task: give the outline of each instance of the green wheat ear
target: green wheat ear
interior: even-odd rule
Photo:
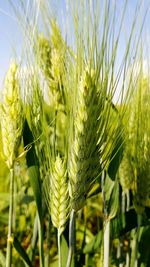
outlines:
[[[60,104],[64,104],[64,93],[65,95],[64,89],[65,91],[64,85],[64,81],[66,78],[66,73],[68,61],[67,54],[67,47],[66,43],[63,38],[59,27],[58,26],[55,20],[51,20],[51,32],[50,36],[51,50],[51,75],[49,85],[49,95],[50,101],[54,101],[54,103],[56,107]]]
[[[43,74],[46,81],[47,81],[48,89],[49,100],[52,106],[57,107],[59,103],[60,104],[64,103],[64,83],[64,77],[66,73],[67,64],[67,47],[60,30],[55,20],[51,20],[51,30],[49,35],[50,35],[49,39],[43,36],[45,35],[41,34],[37,34],[37,37],[35,41],[34,48],[34,53],[36,61],[40,69]]]
[[[17,67],[16,63],[12,63],[10,66],[7,74],[5,80],[3,95],[3,98],[1,112],[1,123],[2,133],[3,151],[6,162],[8,167],[11,168],[15,159],[17,156],[18,150],[21,140],[22,131],[23,125],[23,111],[21,98],[20,93],[20,88],[18,79],[17,74]]]
[[[58,230],[59,236],[64,231],[65,227],[69,214],[69,196],[67,180],[67,176],[66,165],[60,157],[59,154],[56,158],[55,162],[52,164],[50,182],[50,209],[51,219],[53,224]]]
[[[129,158],[127,154],[124,155],[119,167],[119,180],[123,190],[125,192],[131,189],[132,187],[133,182],[134,178],[134,171],[131,160]]]
[[[68,164],[68,169],[70,181],[70,193],[72,204],[72,208],[76,211],[83,207],[85,200],[87,194],[91,187],[93,180],[99,175],[100,169],[99,147],[98,144],[98,133],[99,104],[99,97],[96,84],[95,77],[95,71],[87,68],[83,73],[79,84],[76,99],[76,104],[74,112],[73,125],[73,133],[72,140],[70,144]]]
[[[38,34],[36,40],[36,42],[34,48],[35,57],[38,65],[46,79],[49,81],[49,80],[51,76],[51,48],[49,40],[45,38],[43,34]]]
[[[143,75],[139,79],[138,87],[131,104],[131,118],[129,122],[129,136],[130,148],[132,155],[134,159],[134,185],[133,190],[135,207],[138,213],[142,212],[145,206],[150,206],[150,124],[149,120],[150,108],[150,87],[147,79],[143,79]]]

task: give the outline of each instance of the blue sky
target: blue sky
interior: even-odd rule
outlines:
[[[21,56],[20,55],[21,47],[21,32],[19,28],[19,26],[8,1],[7,0],[3,0],[1,1],[0,2],[0,87],[1,87],[4,76],[8,68],[10,60],[10,58],[14,58],[17,53],[17,57]],[[134,13],[135,7],[138,1],[139,0],[129,0],[129,1],[126,18],[125,19],[124,30],[127,31],[131,24],[132,18]],[[150,37],[149,39],[150,33],[150,18],[149,20],[150,15],[149,15],[146,21],[146,22],[144,30],[145,38],[148,39],[147,42],[150,41]],[[65,0],[58,0],[57,2],[58,10],[57,8],[57,13],[62,14],[62,11],[64,7],[64,4]],[[150,1],[148,0],[143,0],[143,10],[145,10],[149,3],[150,6]],[[117,0],[118,10],[118,12],[125,0]],[[123,38],[120,43],[120,54],[125,44],[125,40]],[[17,4],[18,0],[13,0],[13,4]],[[139,12],[143,12],[140,9]],[[110,1],[114,1],[116,0],[112,0]],[[100,0],[95,0],[98,1]]]
[[[0,2],[0,86],[1,84],[7,69],[9,65],[10,59],[14,57],[16,52],[15,51],[19,52],[20,50],[21,35],[19,29],[17,22],[11,8],[7,1],[3,0],[1,1]]]

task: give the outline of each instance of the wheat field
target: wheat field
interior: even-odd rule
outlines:
[[[150,86],[149,75],[144,73],[144,45],[143,36],[145,21],[148,14],[148,4],[143,16],[139,11],[142,6],[141,1],[137,1],[136,7],[131,22],[131,26],[125,34],[126,41],[124,49],[121,49],[121,42],[130,1],[124,0],[120,13],[118,16],[119,1],[66,1],[64,15],[56,7],[62,4],[46,0],[28,1],[27,6],[22,0],[17,3],[9,2],[22,31],[23,45],[20,61],[17,57],[11,61],[2,86],[0,108],[0,262],[0,267],[26,266],[43,267],[99,267],[150,267],[150,251],[149,247],[150,231],[150,100]]]

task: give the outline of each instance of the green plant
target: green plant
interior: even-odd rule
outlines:
[[[20,22],[25,36],[23,51],[26,66],[20,65],[18,74],[16,65],[10,68],[12,79],[6,78],[7,83],[13,80],[13,86],[9,88],[17,91],[14,95],[6,90],[6,95],[7,105],[2,104],[2,140],[4,144],[4,153],[7,164],[13,174],[12,168],[17,159],[25,169],[23,176],[27,175],[23,190],[21,182],[16,183],[18,187],[15,192],[16,205],[22,205],[27,212],[27,233],[23,233],[18,236],[14,235],[12,243],[26,265],[53,266],[120,266],[125,263],[128,267],[130,258],[132,265],[137,264],[139,250],[137,245],[144,234],[139,226],[149,223],[149,216],[140,222],[137,218],[140,211],[144,212],[145,207],[149,205],[149,111],[148,103],[149,99],[149,86],[148,80],[143,80],[142,71],[133,76],[135,66],[130,58],[138,59],[139,42],[143,25],[137,30],[139,5],[137,5],[128,36],[126,46],[122,54],[122,58],[118,59],[120,40],[128,1],[124,2],[121,15],[117,18],[117,3],[112,4],[110,0],[100,1],[101,9],[98,1],[72,1],[67,7],[69,11],[68,17],[70,24],[65,37],[62,27],[59,28],[61,17],[54,19],[51,13],[51,8],[48,1],[42,1],[32,2],[29,14],[22,0],[18,14],[15,4],[11,4],[18,18],[26,18]],[[21,155],[18,150],[22,136],[24,149]],[[18,211],[17,219],[23,222],[23,211]],[[124,197],[124,191],[130,201],[126,207]],[[13,201],[14,191],[11,189],[11,211]],[[11,147],[6,141],[6,129]],[[12,211],[9,224],[12,228]],[[27,163],[20,161],[24,155]],[[69,38],[70,30],[73,37],[73,41]],[[21,117],[25,110],[25,120]],[[6,261],[12,262],[10,255]],[[14,101],[9,100],[13,95]],[[28,240],[27,244],[23,238]],[[39,28],[43,30],[41,34]],[[15,265],[15,256],[13,261]]]
[[[23,111],[21,99],[20,94],[20,86],[18,81],[17,72],[17,67],[16,63],[11,63],[9,70],[6,76],[3,94],[3,98],[1,108],[1,129],[2,133],[3,153],[7,165],[10,171],[10,195],[9,214],[8,231],[7,248],[7,252],[6,265],[7,267],[11,266],[12,262],[12,254],[13,232],[13,226],[14,204],[14,163],[18,155],[18,151],[20,144],[22,135],[23,125]]]

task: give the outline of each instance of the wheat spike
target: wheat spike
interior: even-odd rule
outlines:
[[[72,208],[75,210],[79,210],[84,204],[86,196],[91,187],[91,185],[94,180],[98,175],[100,171],[99,147],[98,144],[98,133],[97,135],[98,127],[99,108],[98,105],[98,94],[95,82],[95,78],[94,71],[87,68],[84,72],[82,76],[79,84],[76,102],[76,107],[74,112],[73,131],[73,139],[70,146],[68,168],[69,168],[70,188],[70,193],[72,201]]]
[[[45,77],[48,82],[50,89],[51,90],[53,94],[58,94],[60,89],[58,88],[61,84],[62,78],[64,71],[65,58],[66,52],[66,45],[63,39],[59,28],[54,20],[52,20],[51,23],[51,31],[50,40],[46,39],[43,34],[38,34],[37,37],[34,50],[35,50],[35,54],[37,62]]]
[[[67,55],[67,47],[65,41],[64,41],[60,30],[58,26],[54,20],[52,20],[51,23],[51,34],[50,38],[51,44],[51,74],[49,86],[49,96],[51,101],[52,97],[54,102],[55,102],[55,106],[58,106],[58,104],[64,104],[64,99],[63,101],[64,93],[64,77],[66,72],[67,64],[67,59],[66,61]]]
[[[51,176],[50,185],[51,185],[50,190],[50,210],[52,222],[53,224],[58,230],[59,235],[62,233],[65,227],[66,222],[68,218],[69,212],[69,197],[67,179],[66,164],[62,160],[59,155],[58,155],[53,165],[52,166]]]
[[[3,151],[6,162],[8,167],[11,168],[16,157],[17,157],[18,149],[20,144],[23,125],[23,115],[22,104],[20,95],[20,91],[19,82],[17,76],[17,67],[16,63],[11,63],[7,74],[5,80],[3,95],[2,109],[1,110],[2,114],[1,123],[2,133]]]
[[[45,38],[43,34],[38,34],[36,41],[35,48],[34,47],[36,59],[38,64],[46,79],[47,79],[48,81],[51,76],[51,48],[49,40]]]
[[[52,79],[50,79],[50,89],[52,90],[53,94],[60,94],[60,90],[59,87],[61,86],[63,73],[64,71],[64,56],[60,50],[54,48],[52,51],[51,56],[51,60],[52,64],[51,69],[51,73]]]
[[[28,98],[29,106],[29,119],[30,125],[34,139],[34,143],[36,152],[38,159],[40,174],[42,180],[44,180],[46,175],[47,175],[49,168],[49,160],[50,158],[49,145],[47,133],[47,126],[45,118],[44,107],[44,103],[45,105],[43,94],[42,94],[40,82],[38,78],[38,75],[35,70],[33,77],[32,75],[30,79],[29,78],[30,89],[32,89],[31,93],[28,95],[29,99]]]
[[[31,84],[30,88],[32,89],[31,95],[31,99],[29,99],[30,107],[30,119],[31,127],[33,132],[34,138],[38,139],[40,136],[42,132],[42,119],[43,113],[42,106],[43,96],[41,90],[39,81],[37,77],[37,74],[35,73],[36,74],[31,77]]]
[[[132,184],[134,179],[134,172],[133,167],[131,161],[131,159],[130,161],[128,155],[124,154],[126,155],[124,155],[119,167],[119,180],[122,187],[122,190],[125,192],[131,189],[132,188]]]
[[[133,107],[131,110],[131,119],[129,122],[129,141],[131,145],[131,152],[134,159],[134,171],[135,175],[133,191],[135,202],[135,206],[138,212],[141,212],[145,206],[150,206],[150,125],[149,121],[150,107],[149,102],[150,104],[150,88],[147,80],[141,80],[144,78],[140,76],[140,81],[132,103]]]

